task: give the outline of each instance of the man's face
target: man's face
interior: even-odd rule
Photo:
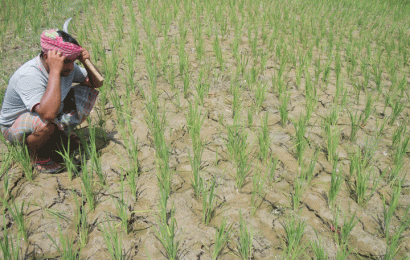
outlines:
[[[67,77],[74,69],[74,63],[75,59],[72,60],[66,59],[65,58],[64,63],[60,76],[63,77]]]

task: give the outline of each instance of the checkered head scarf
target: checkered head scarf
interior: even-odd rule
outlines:
[[[64,41],[63,37],[60,36],[56,29],[50,29],[42,32],[41,37],[41,43],[42,51],[46,54],[51,50],[56,50],[59,52],[68,59],[73,60],[71,59],[76,59],[81,53],[81,46],[77,45],[73,43],[67,42]]]

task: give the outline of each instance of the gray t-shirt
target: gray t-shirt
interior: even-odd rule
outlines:
[[[38,56],[24,64],[13,74],[9,81],[5,94],[0,114],[0,125],[7,126],[12,125],[17,118],[22,114],[26,112],[33,112],[33,107],[37,104],[39,104],[46,90],[49,76],[41,61],[40,57]],[[63,106],[63,101],[72,87],[72,82],[80,83],[85,81],[87,76],[87,71],[76,64],[74,64],[74,70],[66,77],[61,77],[61,99],[60,112],[62,112]]]

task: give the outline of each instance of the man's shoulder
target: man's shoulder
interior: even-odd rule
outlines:
[[[35,78],[41,78],[44,76],[36,61],[36,58],[33,58],[25,63],[15,71],[13,75],[11,77],[9,83],[9,85],[17,84],[21,79],[31,79],[35,80]]]

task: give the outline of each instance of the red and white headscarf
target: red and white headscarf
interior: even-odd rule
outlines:
[[[41,44],[42,50],[45,54],[49,52],[48,51],[52,50],[56,50],[59,52],[68,59],[73,60],[71,59],[76,59],[81,53],[81,46],[68,42],[64,42],[63,38],[58,34],[56,29],[50,29],[42,32],[41,37]]]

